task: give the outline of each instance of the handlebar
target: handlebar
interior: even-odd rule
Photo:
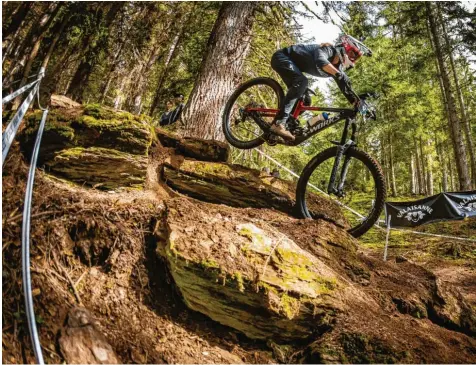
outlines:
[[[380,96],[381,95],[376,92],[365,92],[367,93],[363,93],[359,95],[358,94],[359,99],[363,99],[364,100],[368,98],[379,98]]]

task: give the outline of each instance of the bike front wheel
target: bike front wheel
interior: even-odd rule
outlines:
[[[248,112],[248,109],[278,110],[280,107],[284,98],[284,93],[279,83],[270,78],[263,77],[250,80],[239,86],[226,103],[223,114],[222,125],[226,140],[233,146],[240,149],[251,149],[260,145],[265,142],[263,129],[256,122],[257,117],[265,126],[270,126],[276,113],[270,112],[260,112],[258,111]]]
[[[338,186],[341,192],[339,197],[327,194],[331,174],[339,147],[331,147],[316,155],[305,167],[297,185],[296,202],[298,213],[304,218],[318,218],[323,216],[323,210],[334,210],[343,215],[349,233],[355,237],[359,237],[368,231],[378,220],[383,209],[386,196],[386,188],[384,176],[378,163],[366,153],[354,147],[349,148],[343,156],[340,165],[337,169],[334,186]],[[333,203],[323,207],[323,198],[332,199]],[[347,169],[342,168],[347,159]]]

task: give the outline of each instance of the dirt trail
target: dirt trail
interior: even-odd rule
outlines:
[[[421,289],[415,289],[415,281],[423,288],[431,286],[434,279],[431,273],[408,262],[395,263],[389,266],[367,254],[357,253],[355,265],[347,266],[330,258],[328,263],[354,286],[367,293],[376,312],[368,313],[368,307],[354,308],[354,313],[345,320],[338,320],[333,330],[303,342],[286,347],[271,341],[250,340],[234,329],[220,325],[203,315],[187,308],[175,287],[166,265],[155,252],[157,240],[164,234],[161,225],[168,199],[181,196],[163,184],[158,177],[156,167],[167,158],[167,149],[158,148],[149,157],[155,162],[149,166],[146,187],[143,191],[102,192],[65,183],[38,171],[34,193],[32,236],[32,264],[35,307],[42,345],[47,363],[59,363],[65,361],[58,339],[63,333],[68,312],[81,301],[98,321],[98,328],[105,335],[122,363],[214,363],[339,362],[344,361],[322,347],[333,345],[340,346],[347,355],[347,362],[394,362],[405,358],[408,362],[439,358],[443,362],[468,362],[468,349],[476,345],[468,336],[440,326],[430,318],[417,320],[391,300],[398,294],[404,304],[412,301],[408,299]],[[3,178],[3,363],[30,363],[34,361],[23,308],[20,263],[21,213],[27,166],[14,147],[5,167]],[[221,207],[230,214],[245,215],[251,219],[265,221],[279,231],[287,234],[304,249],[326,261],[318,239],[311,239],[318,230],[318,224],[302,223],[281,213],[265,209],[234,209],[196,202],[196,215],[205,209],[220,211]],[[474,285],[471,276],[463,276],[464,268],[452,273],[448,267],[440,268],[436,262],[432,271],[453,283],[467,281],[467,295]],[[430,354],[405,355],[411,338],[419,348],[427,348]],[[359,337],[359,333],[374,333],[374,337]],[[448,343],[448,348],[442,348],[440,343]]]

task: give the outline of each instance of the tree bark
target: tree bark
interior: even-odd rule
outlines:
[[[423,187],[422,174],[420,160],[420,155],[418,146],[415,136],[414,138],[415,160],[416,160],[417,180],[417,186],[418,184],[417,192],[418,196],[423,194]]]
[[[186,127],[186,135],[207,139],[223,139],[222,135],[220,118],[222,109],[227,99],[237,84],[244,62],[250,48],[252,27],[254,20],[254,10],[258,6],[258,2],[224,2],[222,5],[208,41],[207,48],[198,76],[191,94],[183,112],[183,117]]]
[[[179,45],[183,38],[183,29],[180,34],[176,35],[173,41],[169,50],[168,55],[164,62],[164,67],[158,81],[156,89],[154,98],[149,111],[148,115],[152,116],[157,108],[159,104],[161,93],[163,86],[163,84],[168,74],[169,68],[170,65],[177,55],[178,55]]]
[[[427,167],[427,191],[428,195],[433,195],[434,193],[433,174],[432,167],[433,163],[433,159],[432,158],[431,153],[427,153],[426,157]],[[428,141],[428,145],[430,145],[430,141]]]
[[[410,181],[410,194],[412,195],[416,195],[416,178],[415,163],[415,159],[413,154],[412,152],[409,168],[409,174],[411,178]]]
[[[389,164],[391,176],[391,191],[392,197],[396,197],[397,195],[397,191],[395,177],[394,159],[393,155],[392,136],[391,131],[388,136],[389,148]]]
[[[467,147],[469,152],[471,171],[471,179],[473,188],[476,188],[476,161],[474,145],[472,138],[468,114],[467,114],[463,96],[457,74],[451,45],[441,11],[441,7],[439,3],[437,3],[439,21],[442,26],[445,43],[449,57],[451,67],[455,85],[457,97],[459,105],[462,118],[462,123],[464,126],[464,132],[466,140]]]
[[[451,86],[446,66],[444,63],[444,59],[442,49],[439,38],[439,34],[431,3],[426,1],[427,12],[430,25],[430,30],[433,37],[433,42],[435,47],[435,51],[441,74],[448,107],[449,125],[453,132],[453,146],[459,182],[459,190],[470,190],[471,186],[467,162],[466,150],[465,145],[461,131],[462,127],[461,122],[456,111],[454,96],[451,90]]]
[[[16,60],[11,65],[5,75],[3,82],[8,82],[15,79],[19,75],[26,62],[26,58],[31,51],[31,48],[34,44],[37,38],[43,31],[44,27],[59,4],[52,2],[50,3],[46,2],[37,8],[41,15],[33,18],[35,19],[32,23],[24,39],[15,46],[8,56]],[[34,10],[32,15],[35,15]]]
[[[17,36],[19,31],[25,20],[30,10],[35,3],[36,2],[30,1],[25,1],[18,7],[12,16],[12,20],[3,32],[2,49],[3,55],[2,64],[12,47],[13,43]]]
[[[107,41],[108,36],[103,36],[97,40],[94,46],[89,47],[84,58],[80,63],[71,81],[70,85],[66,94],[76,101],[81,102],[82,100],[84,91],[90,76],[97,61],[97,55],[104,46]],[[104,23],[102,26],[107,29],[110,27],[120,9],[124,6],[124,2],[113,2],[104,19]],[[97,32],[99,32],[102,21],[101,17],[99,17],[96,31],[92,32],[87,39],[86,45],[89,45],[96,36],[97,38]]]

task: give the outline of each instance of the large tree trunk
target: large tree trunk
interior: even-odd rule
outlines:
[[[442,79],[448,107],[448,113],[450,125],[448,127],[452,129],[453,145],[454,152],[459,181],[459,190],[470,190],[471,186],[467,162],[466,150],[464,140],[461,132],[462,124],[458,116],[456,109],[454,97],[452,91],[447,69],[444,60],[442,49],[440,42],[439,35],[431,3],[427,1],[426,5],[428,17],[430,25],[430,30],[433,37],[433,41],[435,48],[435,53],[437,58]]]
[[[220,120],[222,109],[227,99],[237,84],[244,62],[250,48],[252,27],[254,20],[254,10],[258,6],[258,2],[224,2],[221,8],[207,44],[207,49],[198,76],[191,94],[183,112],[183,118],[187,129],[186,135],[209,139],[222,139],[221,125]]]

